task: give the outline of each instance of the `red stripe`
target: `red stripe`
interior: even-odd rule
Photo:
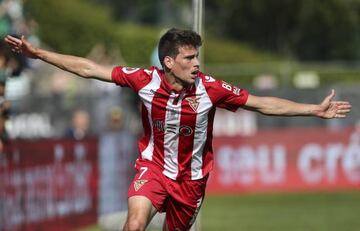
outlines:
[[[203,153],[203,164],[202,168],[203,176],[205,176],[212,170],[213,166],[213,151],[212,147],[213,131],[213,125],[216,109],[214,108],[209,111],[208,116],[207,138]]]
[[[151,114],[152,121],[151,121],[154,125],[154,122],[158,121],[164,125],[165,127],[165,122],[166,112],[167,102],[169,98],[169,94],[166,92],[161,88],[159,88],[154,95],[154,97],[152,101],[152,116]],[[154,141],[153,162],[159,166],[163,169],[164,163],[164,129],[162,129],[158,127],[153,126]]]
[[[140,152],[139,159],[143,159],[141,157],[141,154],[146,148],[149,144],[150,139],[151,135],[151,128],[150,123],[148,117],[148,112],[144,104],[143,103],[141,109],[142,121],[144,132],[143,137],[139,140],[138,145],[139,150]]]
[[[191,163],[193,150],[194,140],[197,112],[193,110],[186,98],[191,98],[196,97],[196,88],[193,86],[191,90],[182,101],[182,105],[180,123],[180,129],[184,126],[190,126],[192,130],[191,135],[179,134],[178,156],[178,160],[179,170],[180,175],[178,175],[177,179],[187,179],[187,180],[191,179]]]

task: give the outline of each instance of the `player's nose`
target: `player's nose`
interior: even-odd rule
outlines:
[[[193,63],[194,67],[198,67],[197,68],[200,66],[200,62],[198,57],[195,57]]]

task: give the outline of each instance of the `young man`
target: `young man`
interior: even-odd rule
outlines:
[[[332,101],[335,94],[334,90],[319,104],[303,104],[283,99],[272,97],[260,97],[249,94],[246,90],[239,88],[200,72],[200,64],[198,58],[198,50],[202,43],[201,38],[197,33],[188,30],[170,29],[161,38],[159,44],[159,58],[164,70],[153,67],[148,69],[120,67],[105,67],[83,58],[59,54],[34,47],[23,37],[19,39],[9,36],[4,39],[12,48],[14,52],[21,53],[31,58],[39,59],[85,78],[94,78],[104,81],[113,82],[120,86],[132,88],[142,100],[142,117],[144,129],[144,136],[139,142],[140,155],[136,162],[137,173],[129,189],[128,196],[128,215],[124,230],[144,230],[156,212],[166,212],[166,220],[164,224],[164,230],[188,230],[193,223],[202,203],[207,179],[213,164],[212,137],[212,127],[216,106],[234,111],[240,107],[269,115],[296,116],[314,116],[327,119],[336,118],[344,118],[351,108],[350,102],[340,101]]]

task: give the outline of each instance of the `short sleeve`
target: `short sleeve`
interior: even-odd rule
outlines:
[[[153,69],[134,68],[118,66],[112,69],[112,80],[114,83],[123,87],[128,87],[132,89],[137,92],[151,80],[152,73]]]
[[[207,88],[208,93],[213,103],[216,107],[224,108],[231,111],[235,111],[240,107],[244,106],[248,98],[249,94],[247,90],[243,89],[237,87],[227,83],[225,81],[212,79],[213,81],[209,82]]]

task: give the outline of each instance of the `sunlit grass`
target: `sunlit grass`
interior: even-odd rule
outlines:
[[[360,192],[336,192],[332,193],[306,193],[274,194],[239,195],[221,196],[208,196],[205,200],[201,214],[201,221],[202,231],[285,231],[302,231],[306,230],[317,231],[358,231],[360,226],[360,221],[359,217],[360,211]],[[95,226],[77,231],[101,231],[100,227]],[[161,231],[159,230],[148,230],[151,231]]]

